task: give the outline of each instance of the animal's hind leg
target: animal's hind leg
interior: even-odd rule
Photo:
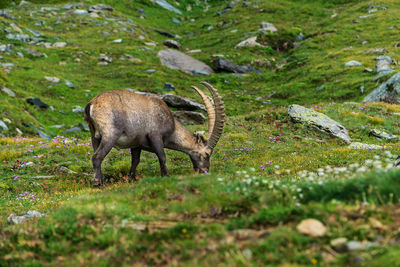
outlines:
[[[99,146],[101,142],[101,138],[92,137],[91,140],[92,138],[92,144],[94,152],[96,152],[96,151]]]
[[[159,160],[161,171],[161,176],[166,176],[169,174],[168,173],[166,165],[166,156],[164,150],[164,144],[162,139],[160,135],[155,134],[153,135],[148,136],[149,141],[151,145]]]
[[[118,139],[120,135],[114,135],[113,137],[109,137],[105,136],[102,137],[100,143],[97,148],[92,158],[93,165],[94,171],[94,184],[95,186],[99,186],[103,185],[103,177],[101,169],[101,165],[105,157],[110,151]]]
[[[136,168],[140,161],[141,149],[142,148],[132,148],[130,149],[131,153],[131,158],[132,156],[131,163],[130,176],[131,180],[135,180],[136,176]]]

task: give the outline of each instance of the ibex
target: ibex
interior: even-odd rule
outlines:
[[[206,94],[195,86],[191,86],[201,97],[205,105],[209,117],[207,141],[201,136],[190,132],[176,120],[165,102],[155,97],[140,95],[127,90],[115,90],[103,92],[89,102],[85,108],[85,119],[88,123],[91,135],[94,152],[92,159],[94,171],[94,184],[98,186],[103,185],[103,177],[101,169],[101,163],[113,147],[122,148],[130,148],[132,160],[131,159],[130,179],[136,179],[136,168],[139,163],[142,150],[154,152],[159,160],[162,176],[168,175],[164,148],[180,151],[189,155],[195,171],[207,173],[210,165],[210,157],[214,148],[221,137],[225,120],[224,104],[217,90],[207,82],[201,82],[211,93],[214,104]]]

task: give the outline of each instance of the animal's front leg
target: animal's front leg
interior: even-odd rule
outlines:
[[[161,136],[160,136],[156,134],[152,135],[149,135],[148,140],[149,138],[149,144],[150,142],[152,148],[157,156],[159,160],[161,172],[161,176],[167,176],[168,174],[166,163],[166,156],[164,150],[164,145]]]

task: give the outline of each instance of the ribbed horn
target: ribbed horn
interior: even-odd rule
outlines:
[[[211,149],[215,149],[214,148],[218,142],[222,134],[225,121],[225,117],[224,104],[221,97],[218,93],[217,89],[216,89],[212,86],[206,82],[202,82],[200,83],[207,87],[211,94],[215,105],[215,109],[213,106],[214,113],[215,111],[214,125],[210,127],[210,126],[209,127],[209,132],[208,134],[209,138],[207,138],[208,145]],[[210,125],[210,121],[212,120],[209,120],[209,125]],[[210,134],[211,131],[211,136]]]
[[[208,127],[207,140],[209,140],[213,131],[214,126],[216,117],[214,105],[213,104],[209,98],[203,91],[198,88],[194,86],[191,86],[201,97],[205,105],[208,116],[209,121],[208,122]]]

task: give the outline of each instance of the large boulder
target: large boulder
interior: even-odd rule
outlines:
[[[340,124],[327,116],[319,112],[294,104],[289,107],[288,113],[291,119],[295,122],[302,123],[308,126],[316,129],[320,131],[339,138],[345,141],[346,143],[350,144],[350,138],[347,131],[345,127]]]
[[[182,12],[170,4],[165,0],[156,0],[155,3],[168,10],[176,13],[181,15],[182,13]]]
[[[233,62],[223,58],[219,57],[215,58],[212,63],[214,67],[217,71],[222,71],[236,73],[248,73],[252,72],[256,73],[260,73],[264,72],[262,71],[250,66],[242,66],[238,65]]]
[[[205,117],[202,113],[193,111],[176,111],[174,112],[173,113],[175,118],[183,124],[185,125],[192,124],[204,124],[206,118]]]
[[[214,71],[208,65],[185,54],[176,50],[170,49],[160,50],[157,55],[160,59],[162,64],[172,69],[178,69],[186,73],[191,74],[197,73],[199,71],[208,75],[214,73]]]
[[[400,73],[396,73],[390,78],[385,82],[378,87],[363,99],[363,102],[380,102],[380,101],[384,102],[395,103],[399,104],[400,102],[400,97],[399,99],[400,91]]]
[[[167,105],[171,107],[178,108],[186,110],[194,110],[198,109],[202,110],[206,110],[204,105],[197,102],[189,98],[178,96],[171,94],[166,94],[161,97],[162,100],[167,103]]]

